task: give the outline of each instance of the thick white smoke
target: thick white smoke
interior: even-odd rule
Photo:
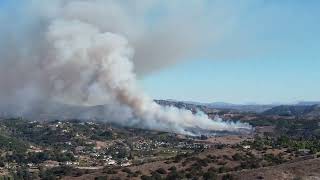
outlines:
[[[191,111],[179,109],[174,107],[163,107],[157,104],[138,87],[132,59],[134,55],[134,50],[126,38],[127,33],[121,31],[117,32],[117,22],[109,24],[104,21],[114,21],[110,19],[103,20],[105,12],[98,6],[105,5],[102,1],[73,1],[61,1],[57,6],[54,2],[50,8],[45,10],[46,14],[39,26],[29,31],[38,31],[38,36],[26,37],[19,41],[9,40],[4,41],[13,43],[8,45],[14,48],[1,49],[5,55],[1,61],[0,73],[9,75],[0,77],[0,81],[3,86],[1,96],[2,104],[19,103],[23,107],[27,107],[30,112],[39,100],[53,101],[65,104],[92,105],[105,104],[111,104],[113,115],[116,111],[118,118],[113,118],[116,123],[129,125],[133,124],[142,127],[186,134],[193,134],[188,130],[195,127],[207,130],[219,130],[237,131],[242,128],[250,128],[246,124],[236,123],[227,123],[220,120],[212,120],[203,114],[194,115]]]
[[[156,103],[139,89],[137,83],[133,69],[133,65],[130,60],[132,56],[133,51],[129,46],[127,41],[123,36],[108,32],[102,32],[96,27],[87,23],[75,20],[70,21],[60,20],[55,20],[49,27],[47,35],[48,41],[53,47],[53,60],[47,67],[46,71],[50,74],[50,79],[54,85],[54,89],[55,97],[60,98],[61,102],[70,99],[66,102],[75,101],[74,103],[95,103],[90,97],[93,93],[93,89],[98,90],[112,96],[117,101],[131,108],[135,118],[139,119],[141,124],[150,128],[158,128],[161,130],[172,131],[182,133],[187,133],[186,129],[197,127],[202,129],[217,130],[227,130],[234,131],[240,128],[247,128],[242,124],[234,124],[211,120],[205,115],[193,115],[190,111],[182,110],[172,107],[162,107]]]

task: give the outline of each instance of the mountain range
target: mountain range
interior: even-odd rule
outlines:
[[[190,102],[186,101],[164,100],[155,100],[155,102],[163,106],[173,106],[190,110],[194,112],[202,111],[208,114],[214,115],[222,111],[227,113],[230,112],[247,113],[247,112],[259,114],[269,116],[296,116],[301,117],[301,116],[314,118],[315,117],[320,117],[320,102],[316,101],[310,102],[305,101],[292,105],[263,105],[255,104],[249,105],[233,104],[221,102],[207,103]],[[108,105],[86,106],[69,105],[65,104],[53,103],[49,103],[39,103],[37,107],[29,108],[28,111],[23,111],[23,108],[12,105],[0,106],[0,116],[5,117],[26,117],[32,119],[93,119],[105,119],[106,117],[110,117],[106,111],[106,109],[110,109]]]

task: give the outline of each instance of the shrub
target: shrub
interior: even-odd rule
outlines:
[[[207,172],[203,174],[203,179],[206,180],[213,180],[217,179],[217,177],[215,173],[210,171]]]
[[[183,179],[184,175],[183,177],[183,174],[176,171],[171,171],[173,172],[170,172],[166,178],[166,180],[176,180]]]
[[[238,153],[237,153],[233,155],[232,158],[233,160],[238,161],[243,159],[242,155]]]
[[[142,174],[142,172],[138,170],[134,172],[136,173],[134,174]]]
[[[112,169],[108,169],[110,170],[107,170],[107,174],[117,174],[117,171]]]
[[[108,179],[107,176],[99,176],[94,178],[96,180],[107,180]]]
[[[222,176],[222,180],[233,180],[234,178],[232,174],[226,174]]]
[[[173,166],[168,169],[168,170],[172,171],[176,171],[178,169],[174,166]]]
[[[153,178],[149,176],[143,175],[141,177],[142,180],[153,180]]]
[[[122,172],[125,172],[129,174],[132,174],[132,172],[129,168],[126,168],[122,169]]]
[[[158,172],[160,174],[166,174],[167,172],[165,169],[161,168],[160,168],[157,170],[155,171]]]
[[[157,172],[152,172],[152,174],[151,178],[155,180],[161,180],[162,179],[161,175]]]
[[[203,159],[199,159],[197,162],[199,166],[205,167],[209,165],[207,163],[206,160]]]
[[[222,167],[219,167],[218,171],[219,173],[223,173],[226,172],[226,167],[224,166],[220,166]]]

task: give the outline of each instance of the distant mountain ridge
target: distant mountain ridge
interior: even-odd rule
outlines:
[[[264,115],[268,115],[285,116],[289,116],[304,117],[313,118],[320,117],[320,105],[316,104],[314,105],[283,105],[274,107],[262,113]]]
[[[320,105],[320,101],[301,101],[296,104],[298,105]]]
[[[277,105],[258,105],[260,104],[254,105],[256,104],[248,105],[235,104],[223,102],[203,103],[189,101],[185,101],[167,100],[156,100],[154,101],[161,105],[173,105],[178,107],[193,106],[197,106],[220,110],[234,110],[242,112],[251,112],[260,113],[272,108],[276,106]]]
[[[248,104],[236,104],[224,102],[219,102],[205,103],[190,101],[181,101],[169,99],[167,100],[155,100],[158,104],[165,105],[175,105],[178,107],[182,107],[188,105],[204,106],[208,108],[222,109],[235,110],[242,112],[249,112],[262,113],[272,109],[280,106],[280,107],[284,106],[285,107],[289,106],[293,106],[294,108],[296,105],[298,110],[300,106],[305,106],[320,105],[320,101],[300,101],[296,103],[288,104],[282,104],[278,103],[270,104],[254,104],[256,103]]]

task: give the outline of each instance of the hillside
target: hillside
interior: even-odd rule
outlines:
[[[192,110],[201,109],[216,112],[224,118],[229,117],[237,120],[242,116],[241,122],[250,123],[254,128],[254,132],[246,134],[216,133],[194,137],[137,128],[128,128],[105,121],[91,121],[71,120],[39,121],[32,119],[27,120],[20,118],[0,119],[0,172],[0,177],[13,177],[23,179],[52,179],[56,178],[69,179],[165,179],[189,179],[197,177],[199,179],[226,179],[230,178],[239,179],[290,179],[302,177],[319,176],[319,163],[317,159],[311,163],[304,158],[320,158],[320,132],[319,119],[306,119],[302,117],[294,118],[286,118],[279,116],[264,116],[260,114],[235,111],[218,110],[201,105],[197,105],[178,102],[173,103],[165,101],[159,101],[164,105],[170,105]],[[77,113],[81,114],[89,112],[103,113],[105,106],[79,107],[65,105],[63,110],[55,109],[65,115]],[[292,112],[312,115],[318,112],[319,106],[309,106]]]
[[[312,118],[320,117],[320,106],[318,105],[283,105],[275,107],[274,107],[267,111],[263,112],[263,115],[282,116],[291,116],[302,117],[300,116]]]
[[[286,163],[276,166],[267,167],[251,170],[246,170],[239,172],[233,174],[234,178],[239,180],[256,179],[274,180],[275,179],[281,180],[294,179],[318,179],[320,175],[320,160],[318,157],[317,159],[305,160],[300,161],[291,163]]]

